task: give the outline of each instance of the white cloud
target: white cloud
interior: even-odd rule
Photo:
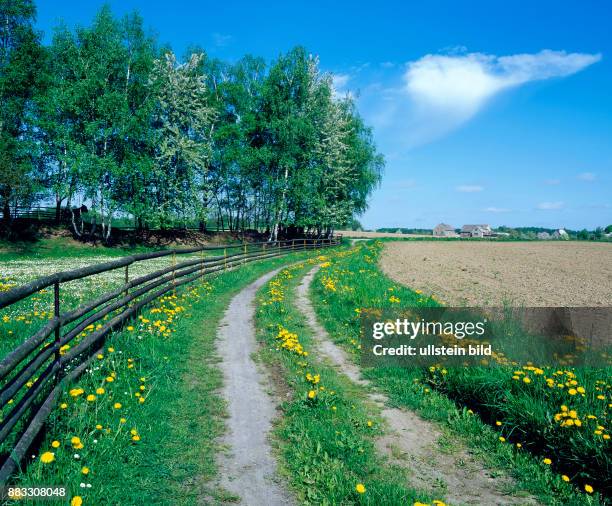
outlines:
[[[497,213],[504,213],[512,211],[510,210],[512,209],[504,208],[493,207],[489,207],[485,209],[486,212]]]
[[[585,172],[578,175],[577,178],[582,181],[591,182],[595,180],[596,179],[596,175],[594,173],[590,172]]]
[[[456,187],[456,191],[465,193],[469,193],[480,192],[484,190],[485,189],[481,186],[475,185],[461,185]]]
[[[568,76],[580,71],[601,59],[601,54],[569,53],[562,51],[544,50],[534,54],[519,54],[501,57],[479,53],[474,53],[459,55],[438,55],[430,54],[408,64],[404,77],[405,90],[426,120],[432,120],[436,123],[435,127],[425,125],[434,137],[453,129],[467,121],[480,111],[491,98],[503,91],[533,81]]]
[[[214,45],[218,47],[224,47],[228,45],[232,38],[232,36],[228,34],[224,34],[216,32],[212,34]]]
[[[541,210],[558,210],[564,207],[564,202],[558,201],[556,202],[543,202],[539,204],[538,204],[537,208]]]
[[[340,98],[344,96],[348,93],[350,94],[350,91],[346,89],[346,87],[351,77],[349,74],[335,73],[332,76],[332,91],[334,98]]]

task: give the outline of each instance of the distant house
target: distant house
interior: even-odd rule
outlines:
[[[438,237],[459,237],[455,230],[452,226],[444,223],[440,223],[434,227],[433,232],[433,236]]]
[[[491,227],[487,224],[477,224],[473,225],[464,225],[461,230],[461,237],[488,237],[493,235]]]
[[[559,229],[552,233],[552,238],[557,239],[561,239],[565,240],[569,239],[569,236],[567,232],[563,229]]]

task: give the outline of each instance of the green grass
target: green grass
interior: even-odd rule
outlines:
[[[518,487],[527,489],[546,504],[597,504],[601,498],[597,492],[609,486],[611,453],[608,441],[592,432],[598,422],[609,429],[609,415],[606,407],[610,397],[606,371],[598,370],[591,377],[587,371],[573,371],[580,385],[586,386],[587,395],[569,396],[567,387],[552,390],[543,379],[555,371],[545,370],[541,376],[528,369],[522,370],[535,379],[529,384],[512,379],[514,369],[501,367],[487,368],[454,369],[445,374],[438,370],[379,367],[364,370],[365,375],[388,394],[395,404],[417,410],[424,418],[440,422],[452,437],[461,438],[492,466],[504,469],[515,478]],[[437,301],[395,284],[377,269],[377,259],[383,243],[379,242],[358,245],[352,253],[332,261],[332,266],[319,272],[314,281],[313,295],[319,317],[336,342],[351,352],[357,362],[359,354],[360,308],[398,309],[403,307],[436,305]],[[586,419],[582,429],[560,427],[553,416],[560,411],[563,398],[571,410],[577,406],[580,419],[594,412],[596,420]],[[582,489],[587,483],[596,488],[596,495],[583,494]],[[562,472],[570,477],[571,483],[564,483],[561,478]],[[546,456],[554,460],[551,467],[542,462]],[[568,381],[568,375],[564,373],[562,382]],[[604,395],[604,400],[597,399],[597,395]],[[519,450],[513,442],[523,445]],[[501,420],[501,428],[494,424]]]
[[[429,502],[428,494],[407,487],[404,470],[389,466],[376,452],[374,441],[383,431],[377,408],[367,401],[365,392],[319,358],[313,346],[311,333],[302,315],[290,302],[290,295],[306,270],[312,267],[313,263],[304,263],[284,270],[258,292],[257,330],[262,344],[259,356],[275,377],[279,390],[289,394],[289,399],[282,403],[282,416],[275,431],[282,467],[283,477],[296,493],[299,501],[308,504],[359,504],[382,505],[410,504],[418,500]],[[359,483],[367,489],[362,495],[355,490]]]
[[[216,439],[223,431],[224,403],[218,394],[222,376],[216,364],[215,343],[217,326],[230,299],[235,293],[266,271],[313,254],[298,253],[282,258],[253,263],[210,279],[205,283],[194,283],[176,295],[162,298],[142,312],[137,321],[108,339],[106,352],[77,383],[70,386],[61,398],[61,405],[52,413],[40,445],[15,481],[19,485],[62,484],[68,487],[70,497],[81,496],[84,504],[114,504],[131,505],[154,504],[193,504],[199,501],[218,502],[227,497],[216,485],[217,469],[215,463]],[[47,464],[41,463],[43,452],[53,452],[55,461]],[[82,443],[72,444],[72,437],[78,437]],[[86,476],[81,471],[84,466],[90,470]],[[53,448],[52,441],[59,441],[59,447]]]
[[[75,258],[84,258],[92,256],[106,256],[112,258],[136,253],[140,253],[162,249],[143,246],[127,247],[121,246],[107,247],[101,244],[93,245],[89,243],[84,243],[62,236],[39,239],[35,241],[21,241],[15,242],[0,240],[0,262],[18,260],[41,259],[45,260],[70,257]]]

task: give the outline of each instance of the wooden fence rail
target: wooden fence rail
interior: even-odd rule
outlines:
[[[11,404],[12,408],[0,422],[0,443],[7,451],[0,469],[0,485],[7,481],[24,458],[66,385],[85,371],[94,357],[103,350],[107,336],[135,317],[140,309],[166,293],[209,274],[238,267],[248,262],[280,256],[299,250],[326,248],[340,244],[341,236],[328,239],[309,238],[280,241],[273,243],[262,242],[239,245],[211,246],[161,251],[134,255],[95,265],[45,276],[0,294],[0,310],[13,305],[49,287],[53,287],[53,317],[44,325],[0,360],[0,410]],[[124,284],[86,302],[79,307],[69,311],[61,312],[61,284],[124,268]],[[129,266],[136,263],[172,255],[173,265],[129,280]],[[93,324],[102,321],[96,329],[63,353],[62,349]],[[176,263],[176,256],[199,253],[199,257]],[[204,256],[205,251],[213,251],[213,256]],[[9,437],[14,441],[10,447],[7,443]]]

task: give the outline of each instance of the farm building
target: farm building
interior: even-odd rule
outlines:
[[[566,240],[569,239],[569,236],[567,232],[563,229],[560,229],[553,232],[552,237],[556,239],[562,239]]]
[[[433,232],[433,236],[440,237],[459,237],[455,230],[452,226],[444,223],[440,223],[434,227]]]
[[[473,225],[464,225],[461,230],[461,237],[488,237],[493,235],[491,228],[488,224],[477,224]]]

